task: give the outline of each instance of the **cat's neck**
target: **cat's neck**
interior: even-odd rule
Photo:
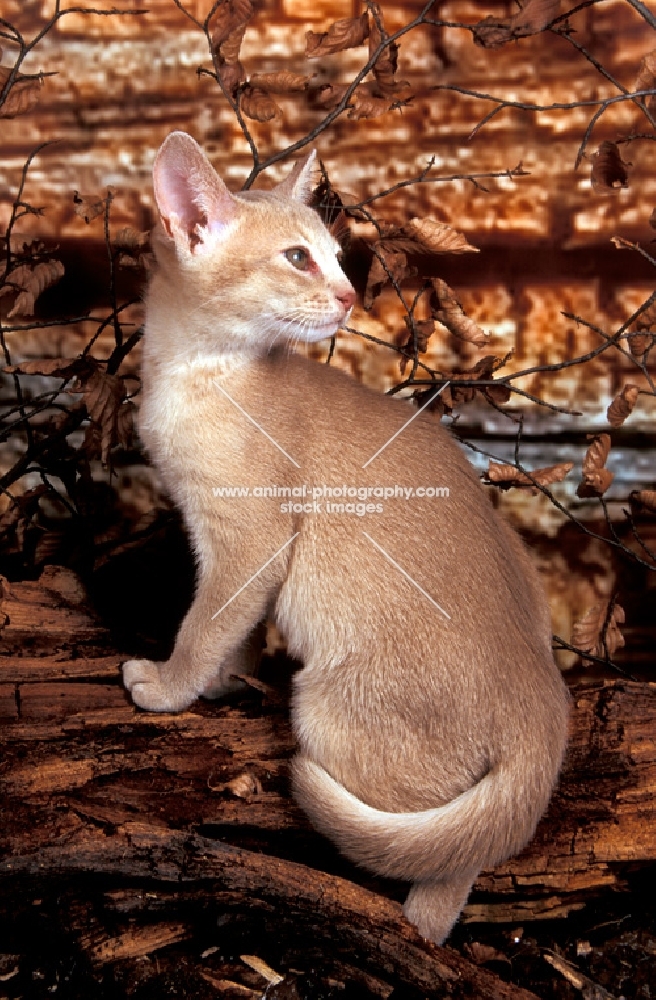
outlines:
[[[144,367],[148,373],[204,372],[227,375],[268,354],[266,343],[253,336],[253,328],[258,322],[258,317],[244,317],[230,307],[230,295],[222,296],[220,288],[211,304],[199,301],[192,286],[180,280],[180,274],[165,265],[159,266],[152,277],[145,299],[146,313],[143,359]]]

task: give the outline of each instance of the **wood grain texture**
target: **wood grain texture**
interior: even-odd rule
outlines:
[[[97,624],[82,603],[61,609],[62,594],[43,584],[11,584],[1,605],[26,626],[32,613],[40,656],[0,653],[0,692],[2,764],[0,775],[0,879],[8,893],[62,883],[80,886],[91,873],[110,895],[104,904],[121,919],[104,927],[82,920],[75,931],[90,962],[101,965],[184,944],[190,934],[174,900],[196,893],[194,906],[273,913],[300,926],[311,922],[315,938],[332,942],[343,956],[356,951],[367,976],[386,968],[389,981],[409,983],[429,996],[461,996],[466,982],[480,997],[530,996],[505,985],[450,950],[435,948],[422,940],[401,915],[402,886],[371,877],[346,863],[313,831],[288,794],[287,762],[295,749],[283,690],[252,689],[232,704],[199,702],[179,715],[142,713],[130,704],[119,680],[120,655],[106,644],[97,656],[76,655],[76,635],[71,633],[69,659],[62,650],[58,611],[73,615],[81,634],[100,646]],[[574,689],[570,748],[560,786],[533,842],[516,858],[481,876],[463,920],[518,920],[563,915],[590,902],[601,890],[623,888],[627,871],[656,859],[656,684],[600,680]],[[135,884],[154,890],[135,895]]]

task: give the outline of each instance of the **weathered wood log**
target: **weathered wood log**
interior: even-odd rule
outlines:
[[[213,898],[220,898],[224,905],[250,898],[254,907],[284,908],[286,919],[312,925],[314,938],[323,936],[339,954],[350,955],[357,952],[371,970],[385,968],[392,981],[410,983],[430,996],[461,997],[466,983],[482,998],[531,998],[531,993],[503,983],[486,971],[474,967],[456,952],[436,947],[425,941],[402,917],[400,905],[338,877],[315,871],[309,876],[306,866],[233,847],[193,834],[138,822],[129,822],[116,829],[110,838],[97,830],[33,852],[0,862],[0,875],[17,878],[55,876],[86,873],[165,883],[204,885]],[[114,949],[118,958],[139,953],[144,945],[143,936],[136,941],[136,950],[131,948],[129,936],[121,936],[113,941],[94,942],[91,949],[94,960],[103,962]],[[168,925],[163,939],[166,945],[185,936],[184,925]]]
[[[48,816],[70,812],[96,821],[121,823],[127,811],[147,816],[161,807],[162,789],[169,795],[166,816],[172,822],[179,822],[182,795],[186,824],[206,828],[223,837],[241,829],[265,848],[270,833],[297,833],[292,843],[317,841],[286,789],[286,762],[293,751],[293,740],[285,712],[260,705],[258,699],[234,707],[199,705],[180,715],[153,715],[137,712],[128,704],[120,684],[75,681],[25,682],[26,664],[6,657],[0,664],[5,694],[0,707],[7,723],[3,726],[4,760],[2,788],[12,801],[10,825],[17,846],[23,837],[47,839]],[[464,919],[519,919],[563,913],[582,905],[589,890],[623,887],[623,866],[656,859],[656,685],[602,681],[576,690],[570,752],[557,794],[532,843],[521,854],[478,878],[477,888],[498,897],[498,903],[470,904]],[[234,792],[229,783],[243,774],[252,775],[258,791]],[[45,661],[34,673],[67,671],[62,661]],[[106,658],[99,669],[96,660],[88,661],[91,671],[105,670],[113,658]],[[82,667],[83,660],[72,661],[71,672]]]
[[[140,923],[111,930],[76,926],[77,941],[92,963],[110,962],[173,946],[189,937],[177,908],[193,895],[195,908],[224,907],[227,912],[263,910],[312,929],[315,939],[331,940],[344,960],[357,951],[362,975],[376,977],[384,967],[386,982],[411,984],[425,995],[458,996],[466,983],[479,997],[529,996],[504,985],[449,950],[431,948],[402,919],[399,903],[405,888],[367,875],[340,859],[326,841],[313,832],[287,790],[287,762],[294,749],[284,690],[258,685],[230,704],[201,702],[179,716],[135,711],[120,684],[120,658],[63,571],[51,571],[38,583],[4,585],[1,610],[7,621],[0,635],[1,796],[0,875],[9,894],[16,885],[46,886],[92,873],[103,881],[106,912],[122,905],[139,914]],[[567,914],[606,888],[622,889],[629,870],[656,857],[656,685],[621,681],[592,682],[575,688],[570,749],[558,792],[532,843],[519,856],[480,877],[463,920],[523,920]],[[17,635],[28,633],[31,608],[35,624],[27,656],[16,655]],[[80,630],[65,638],[66,620]],[[135,881],[149,885],[148,893],[134,891]]]
[[[471,905],[464,919],[530,920],[530,916],[557,916],[583,906],[591,891],[622,888],[626,885],[626,874],[633,864],[656,860],[656,684],[614,680],[577,685],[572,689],[573,701],[570,741],[565,765],[555,797],[531,844],[521,854],[478,878],[477,887],[509,899],[482,908]],[[526,905],[519,897],[526,892]]]
[[[96,621],[86,604],[84,590],[76,576],[64,568],[49,566],[44,569],[38,582],[29,581],[10,584],[3,578],[0,590],[0,654],[15,654],[56,655],[65,650],[69,660],[83,651],[89,656],[109,647],[109,632]]]

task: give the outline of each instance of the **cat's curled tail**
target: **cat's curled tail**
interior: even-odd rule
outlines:
[[[562,753],[555,752],[549,757],[543,745],[532,754],[518,753],[491,769],[474,785],[445,805],[418,812],[385,812],[367,805],[334,780],[323,767],[299,754],[292,763],[292,782],[295,796],[308,815],[314,827],[331,839],[348,859],[378,874],[415,882],[403,910],[425,936],[439,943],[448,935],[480,870],[493,866],[518,851],[529,841],[547,805],[560,768]]]

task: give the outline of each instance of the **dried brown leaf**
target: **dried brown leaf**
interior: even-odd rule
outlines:
[[[423,244],[421,244],[415,236],[408,235],[404,229],[398,229],[394,228],[387,231],[379,243],[380,247],[388,251],[404,252],[410,254],[425,254],[427,251]]]
[[[607,418],[612,427],[616,427],[621,426],[633,410],[637,401],[639,390],[638,386],[628,382],[623,388],[620,394],[615,397],[607,409]]]
[[[474,27],[473,38],[475,43],[486,48],[493,48],[501,46],[511,40],[536,34],[542,31],[558,16],[560,9],[560,0],[529,0],[522,9],[512,17],[505,19],[500,19],[495,16],[490,16],[483,19]]]
[[[589,498],[602,496],[608,489],[612,483],[614,478],[614,473],[605,468],[602,468],[585,473],[581,482],[577,488],[577,495],[581,498]]]
[[[89,374],[81,375],[71,391],[83,393],[84,402],[92,425],[88,434],[88,442],[91,450],[99,450],[103,464],[107,463],[111,448],[117,443],[119,415],[121,404],[126,394],[125,385],[122,378],[94,367]]]
[[[601,658],[612,657],[617,649],[624,646],[625,640],[618,626],[625,621],[625,612],[619,605],[615,604],[609,617],[609,601],[602,601],[589,609],[573,626],[571,644],[579,649],[592,655]]]
[[[563,481],[573,468],[573,463],[569,462],[541,468],[532,471],[530,477],[513,466],[508,464],[490,462],[487,474],[488,481],[497,484],[504,490],[512,487],[526,489],[535,496],[540,492],[536,483],[546,487],[555,483]]]
[[[631,505],[636,507],[640,510],[646,510],[647,512],[656,514],[656,490],[637,490],[631,492],[629,498]]]
[[[340,243],[343,249],[347,249],[350,244],[350,231],[346,214],[343,209],[346,201],[356,202],[357,198],[353,195],[337,191],[331,184],[328,178],[324,177],[314,190],[309,205],[316,210],[331,233]]]
[[[477,361],[475,365],[468,371],[475,372],[480,379],[488,379],[493,377],[494,373],[504,367],[512,356],[512,352],[508,352],[502,359],[494,355],[487,355]]]
[[[490,462],[486,476],[488,481],[502,486],[502,488],[508,488],[515,486],[524,488],[529,487],[535,489],[534,485],[528,477],[511,464]]]
[[[483,381],[488,382],[493,379],[494,373],[505,365],[510,355],[503,359],[499,359],[493,355],[487,355],[478,361],[472,368],[456,370],[448,374],[450,383],[443,391],[440,397],[450,407],[456,404],[470,402],[478,393],[498,404],[507,402],[511,395],[509,387],[503,382],[496,385],[463,385],[462,382],[474,382]]]
[[[656,85],[656,48],[645,55],[641,61],[638,74],[633,85],[632,90],[635,92],[654,89]],[[656,106],[656,96],[649,97],[643,98],[649,110],[653,111]]]
[[[416,333],[416,345],[417,353],[426,353],[428,346],[428,342],[435,329],[435,324],[433,319],[420,321],[414,320],[414,326]],[[407,341],[402,345],[402,349],[410,354],[414,352],[415,338],[409,318],[405,316],[405,322],[409,332]],[[410,359],[408,356],[402,356],[400,360],[400,369],[402,376]]]
[[[463,234],[440,222],[430,217],[424,219],[414,218],[404,227],[387,229],[380,244],[390,250],[398,250],[408,253],[418,254],[435,253],[454,253],[481,252],[469,244]]]
[[[391,107],[389,99],[370,96],[359,96],[357,90],[353,97],[353,103],[348,112],[347,118],[354,120],[371,119],[379,117],[391,110]]]
[[[491,354],[487,354],[484,358],[480,358],[473,367],[454,371],[448,376],[452,379],[453,399],[458,402],[460,392],[480,392],[484,396],[496,403],[507,403],[511,395],[510,390],[505,383],[501,382],[497,385],[486,385],[466,387],[457,386],[458,381],[466,379],[470,381],[479,379],[488,382],[494,377],[494,373],[504,366],[510,357],[498,358]]]
[[[416,404],[418,408],[427,405],[428,411],[437,413],[440,417],[445,414],[450,414],[452,411],[452,401],[449,392],[448,386],[436,395],[436,391],[433,387],[423,390],[415,390],[412,395],[412,399]]]
[[[29,111],[38,103],[40,89],[43,83],[42,79],[26,79],[19,75],[15,80],[8,94],[0,108],[0,118],[10,119]],[[5,67],[0,67],[0,90],[1,92],[10,76],[11,70]]]
[[[466,945],[465,949],[473,961],[479,965],[492,961],[502,961],[509,962],[508,957],[502,952],[487,944],[474,941]]]
[[[115,246],[129,250],[134,250],[141,249],[149,242],[149,233],[137,231],[136,229],[129,227],[124,227],[115,234],[114,241]]]
[[[573,469],[574,462],[565,462],[563,463],[558,463],[552,466],[539,468],[532,471],[531,475],[536,482],[545,487],[562,481],[566,478]]]
[[[489,400],[498,405],[503,404],[509,401],[512,394],[509,386],[503,383],[496,385],[481,386],[479,391]]]
[[[218,75],[221,83],[225,90],[234,97],[237,89],[246,79],[246,74],[241,61],[227,63],[226,61],[219,64],[218,71]]]
[[[470,403],[476,396],[477,390],[475,386],[460,386],[453,381],[444,388],[438,398],[446,408],[449,413],[455,405]]]
[[[287,71],[280,71],[268,73],[255,74],[250,78],[249,83],[254,87],[271,93],[280,94],[305,91],[310,81],[310,77],[297,74]]]
[[[522,34],[534,34],[543,31],[558,15],[560,11],[560,0],[528,0],[520,12],[511,19],[515,23],[513,28],[520,30]]]
[[[637,331],[648,331],[656,327],[656,300],[649,307],[642,312],[636,321],[635,326]]]
[[[495,48],[503,45],[514,37],[508,20],[500,19],[494,15],[489,15],[476,24],[474,27],[472,35],[474,43],[485,48]]]
[[[407,82],[397,81],[395,77],[398,63],[398,46],[396,42],[390,42],[379,56],[373,68],[373,74],[378,88],[384,97],[391,96],[410,86]],[[382,11],[378,3],[370,3],[369,57],[372,58],[381,44],[387,40],[389,36],[384,27]]]
[[[592,441],[586,452],[583,462],[582,473],[582,479],[577,488],[577,496],[584,498],[598,497],[603,495],[610,486],[614,478],[614,474],[604,467],[610,450],[611,440],[608,434],[592,435]]]
[[[466,316],[454,293],[442,278],[433,278],[432,282],[434,293],[432,304],[432,316],[440,322],[453,334],[479,347],[485,346],[488,342],[488,336],[473,320]]]
[[[240,107],[243,114],[250,119],[262,122],[266,122],[272,120],[281,115],[281,111],[279,107],[271,97],[263,91],[248,87],[242,94],[240,100]]]
[[[8,319],[17,316],[33,316],[36,300],[44,290],[58,282],[64,274],[64,266],[59,260],[48,260],[32,266],[26,264],[18,267],[10,273],[7,280],[11,283],[3,287],[3,292],[12,290],[10,285],[14,285],[21,289],[11,310],[8,314]]]
[[[323,84],[318,87],[310,91],[309,100],[312,107],[321,110],[332,110],[341,102],[347,90],[346,86],[327,84]]]
[[[429,251],[435,253],[457,253],[480,252],[479,249],[469,244],[464,235],[451,227],[430,217],[421,219],[413,217],[404,229],[413,235]]]
[[[211,26],[211,40],[213,48],[218,50],[241,29],[244,28],[254,13],[251,0],[228,0],[218,7]],[[221,55],[228,61],[236,61],[240,51],[233,52],[228,45],[230,57],[222,50]]]
[[[370,13],[369,34],[369,58],[373,57],[380,45],[387,40],[389,36],[384,25],[384,16],[380,4],[371,1],[368,5]],[[374,67],[374,73],[378,70],[392,75],[397,71],[398,47],[395,43],[393,46],[388,46],[379,56]]]
[[[232,998],[244,998],[244,1000],[261,1000],[262,994],[262,989],[253,989],[233,980],[214,976],[199,968],[199,975],[217,991],[222,994],[227,994]]]
[[[627,166],[622,159],[617,144],[605,139],[592,156],[591,182],[595,186],[600,186],[611,188],[624,187],[628,186],[628,177]]]
[[[34,374],[50,376],[57,376],[69,378],[78,373],[80,365],[80,358],[68,359],[56,358],[58,359],[37,359],[24,361],[16,365],[4,366],[1,370],[10,374],[23,374],[27,375]]]
[[[251,772],[245,771],[230,781],[226,785],[226,790],[236,797],[243,798],[249,798],[252,796],[262,794],[262,785],[258,778]]]
[[[583,469],[584,473],[596,470],[604,467],[610,451],[611,445],[611,440],[610,435],[604,433],[597,435],[588,435],[588,440],[592,440],[586,452],[583,462]]]
[[[244,36],[248,25],[244,22],[238,26],[218,48],[219,59],[226,64],[235,64],[239,62],[239,56]]]
[[[261,794],[263,789],[260,781],[254,773],[245,771],[234,778],[227,782],[214,786],[210,786],[212,791],[224,793],[240,798],[247,799]]]
[[[74,209],[74,213],[81,218],[88,224],[96,218],[104,213],[106,203],[104,199],[100,199],[93,196],[81,196],[76,190],[73,195]]]
[[[256,955],[240,955],[241,961],[251,968],[270,984],[277,985],[283,983],[285,977],[278,972]],[[295,1000],[294,994],[299,995],[295,989],[291,991],[284,990],[281,994],[277,994],[281,1000]]]
[[[12,504],[0,517],[0,532],[5,532],[10,529],[15,528],[21,520],[30,521],[36,514],[41,497],[48,493],[48,487],[43,484],[37,486],[15,497]]]
[[[637,244],[625,239],[622,237],[614,236],[609,239],[614,245],[618,249],[636,249]]]
[[[234,97],[237,89],[247,78],[239,57],[242,43],[249,21],[253,14],[253,6],[250,0],[228,0],[218,7],[211,31],[211,42],[217,57],[219,80],[225,91]]]
[[[377,244],[375,248],[375,252],[371,262],[363,303],[366,310],[370,309],[375,299],[380,293],[385,285],[392,279],[399,283],[408,275],[407,256],[402,252],[389,251]]]
[[[360,16],[355,18],[340,19],[332,24],[327,33],[306,32],[306,57],[315,58],[363,44],[369,33],[369,23],[367,11]]]
[[[390,107],[394,108],[407,103],[416,95],[412,88],[410,82],[406,80],[396,80],[396,78],[382,78],[378,76],[375,83],[372,87],[373,96],[380,96],[386,98],[391,102]]]
[[[645,353],[653,344],[655,339],[653,335],[648,333],[632,333],[627,339],[630,352],[635,358],[641,358]]]

